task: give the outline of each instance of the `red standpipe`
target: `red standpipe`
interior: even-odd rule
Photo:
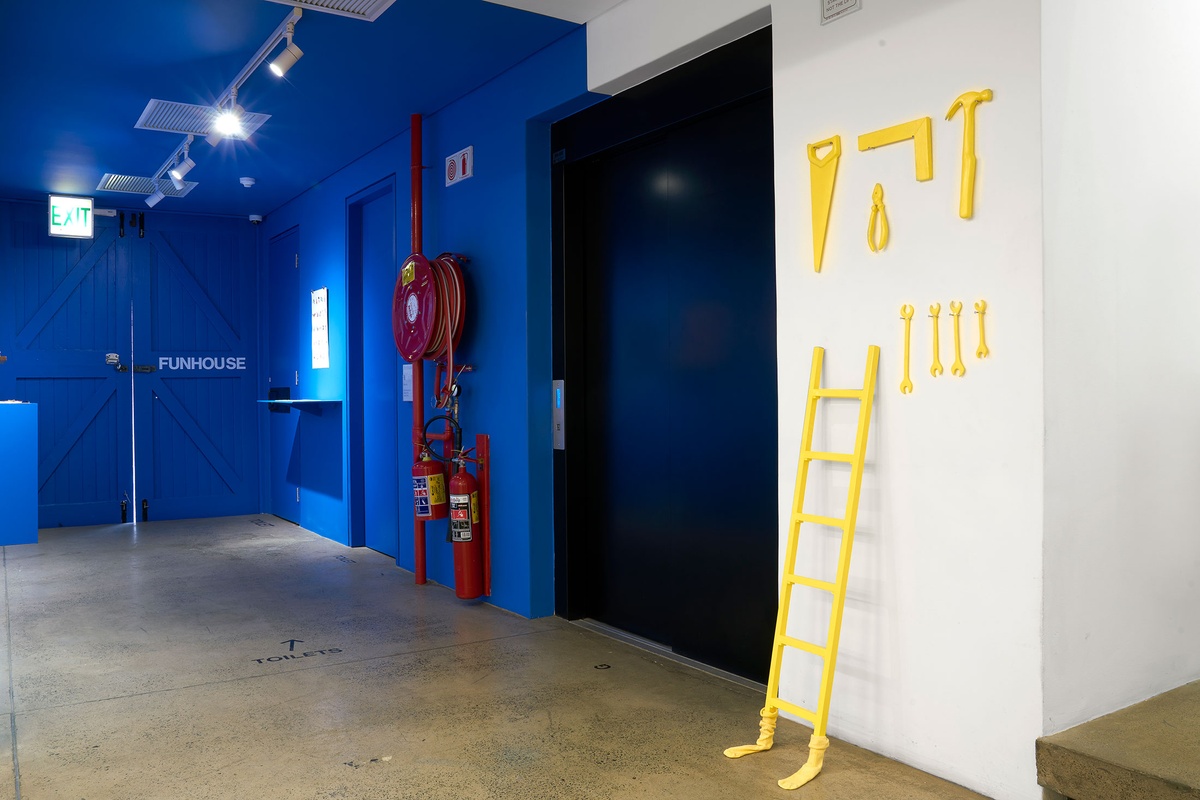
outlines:
[[[490,597],[492,593],[491,546],[490,468],[490,437],[485,434],[476,434],[476,454],[480,496],[480,503],[482,507],[482,522],[484,589],[484,595]]]
[[[423,245],[422,231],[423,225],[422,182],[422,116],[414,113],[410,118],[411,158],[410,176],[411,184],[411,253],[420,253]],[[423,359],[417,359],[412,363],[413,419],[413,463],[417,462],[422,456],[424,429],[424,390]],[[426,584],[426,553],[425,520],[414,517],[414,538],[415,584]]]
[[[415,254],[421,253],[423,246],[423,195],[422,118],[419,113],[410,116],[411,252]],[[442,442],[442,457],[449,457],[453,451],[454,438],[450,422],[446,423],[441,434],[430,433],[426,438],[424,411],[424,374],[423,358],[412,362],[413,370],[412,388],[413,392],[413,463],[419,461],[423,453],[425,439]],[[426,584],[427,578],[425,520],[416,517],[414,508],[414,571],[416,584]],[[452,339],[453,331],[451,327],[448,352],[452,353]],[[450,382],[453,378],[452,354],[450,358]]]

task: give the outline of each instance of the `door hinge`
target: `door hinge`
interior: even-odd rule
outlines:
[[[296,487],[296,502],[300,502],[300,491],[299,487]]]
[[[299,385],[298,374],[298,369],[295,373],[295,385],[297,386]]]
[[[295,261],[294,268],[298,269],[299,265],[299,255],[297,252],[295,255]]]

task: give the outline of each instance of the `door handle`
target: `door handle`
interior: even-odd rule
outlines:
[[[132,370],[136,373],[152,373],[157,370],[157,366],[153,365],[134,365]]]
[[[128,367],[120,363],[120,358],[119,354],[113,353],[108,353],[105,357],[105,361],[106,365],[114,367],[117,372],[121,373],[128,372]]]

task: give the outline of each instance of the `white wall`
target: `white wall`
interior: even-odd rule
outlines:
[[[770,24],[770,3],[762,0],[627,0],[588,23],[588,87],[590,91],[606,94],[616,94],[714,49]]]
[[[826,383],[849,386],[860,382],[868,343],[884,349],[831,717],[831,733],[999,798],[1038,798],[1032,743],[1042,731],[1040,644],[1043,500],[1041,170],[1038,0],[876,0],[838,23],[819,27],[817,2],[773,3],[776,206],[779,326],[780,516],[788,518],[812,347],[826,347]],[[589,83],[594,86],[636,81],[644,64],[659,63],[681,48],[680,35],[698,39],[761,4],[687,0],[628,0],[589,25]],[[822,274],[812,272],[807,144],[840,133],[844,150]],[[957,217],[962,120],[942,120],[953,99],[968,89],[993,88],[996,100],[979,109],[977,217],[968,223]],[[934,118],[935,178],[917,184],[911,144],[858,153],[856,135],[923,116]],[[865,242],[872,186],[884,184],[893,240],[885,253],[873,256]],[[849,449],[854,417],[843,405],[818,424],[818,444]],[[915,305],[911,396],[901,396],[902,302]],[[949,300],[964,301],[963,340],[968,375],[953,378]],[[810,488],[810,498],[839,517],[847,480],[844,470]],[[931,379],[928,305],[941,301],[944,376]],[[810,699],[815,669],[787,663],[782,695]],[[975,360],[976,324],[970,303],[986,298],[990,359]],[[828,562],[836,549],[830,539],[814,536],[806,558]],[[744,731],[730,731],[730,745],[755,733],[753,718]],[[795,631],[822,615],[797,611]],[[779,764],[781,778],[800,764]]]
[[[1200,166],[1195,124],[1200,123],[1200,54],[1194,40],[1200,25],[1200,4],[1176,0],[1145,9],[1115,0],[1057,0],[1043,4],[1043,111],[1045,139],[1046,380],[1045,726],[1050,733],[1200,677],[1200,535],[1200,418],[1195,409],[1200,389],[1200,333],[1195,324],[1200,275],[1196,265],[1196,196]]]

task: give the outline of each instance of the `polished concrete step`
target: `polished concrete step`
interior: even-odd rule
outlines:
[[[1038,779],[1041,785],[1071,800],[1180,800],[1200,797],[1200,680],[1067,730],[1039,739],[1036,746]]]

